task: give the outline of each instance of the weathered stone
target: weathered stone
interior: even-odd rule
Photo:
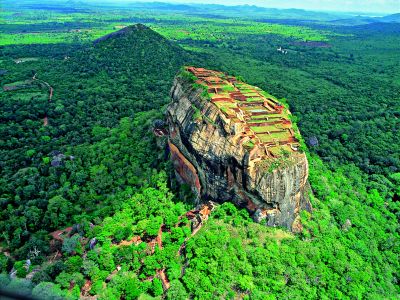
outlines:
[[[292,232],[297,233],[301,233],[303,230],[303,226],[301,222],[300,216],[297,216],[293,222],[292,225],[292,229],[291,227]]]
[[[167,117],[169,129],[169,145],[176,172],[179,178],[192,186],[193,190],[199,195],[202,201],[212,200],[218,202],[231,201],[237,205],[248,209],[253,215],[254,220],[258,222],[265,219],[268,226],[283,226],[291,230],[294,221],[302,209],[311,210],[308,194],[310,189],[307,181],[308,175],[308,163],[305,153],[297,152],[286,159],[285,164],[272,167],[272,163],[278,160],[271,158],[262,162],[255,160],[251,151],[235,140],[240,125],[229,121],[218,107],[202,96],[203,89],[195,88],[190,80],[177,75],[171,93],[172,100],[167,110]],[[301,223],[296,223],[295,231],[300,230]]]
[[[345,223],[342,225],[342,229],[343,231],[347,231],[352,227],[352,223],[351,223],[350,219],[346,219]]]

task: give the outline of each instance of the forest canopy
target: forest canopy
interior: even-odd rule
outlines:
[[[274,20],[255,19],[246,13],[240,22],[226,12],[219,15],[195,15],[184,6],[179,13],[165,9],[160,14],[146,8],[142,14],[131,10],[105,9],[97,14],[87,8],[72,11],[68,8],[11,8],[0,12],[7,22],[1,25],[0,72],[1,93],[0,160],[0,288],[43,299],[72,299],[97,295],[99,299],[216,299],[331,299],[391,299],[400,294],[400,226],[400,122],[400,65],[400,25],[396,23],[373,23],[357,26],[337,26],[322,21],[306,23],[291,19]],[[165,112],[174,76],[183,65],[193,65],[227,72],[286,100],[308,146],[313,213],[301,213],[302,230],[299,234],[253,222],[247,211],[228,203],[217,205],[208,219],[196,233],[186,216],[197,206],[190,188],[175,181],[165,148],[165,137],[156,137],[154,129],[164,126]],[[145,24],[128,26],[138,22]]]

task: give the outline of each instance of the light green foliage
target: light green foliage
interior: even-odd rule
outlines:
[[[63,272],[58,275],[55,280],[55,282],[61,286],[62,288],[67,289],[69,288],[71,284],[75,284],[76,286],[81,287],[84,285],[84,278],[82,274],[77,272],[72,273],[68,273],[63,271]]]
[[[179,73],[181,77],[191,82],[194,82],[199,79],[192,73],[183,68],[181,68],[180,73]]]
[[[203,41],[211,41],[215,42],[221,39],[232,38],[237,34],[259,35],[264,34],[275,34],[303,40],[310,40],[321,41],[328,40],[328,36],[334,33],[314,30],[303,26],[292,26],[277,24],[260,23],[249,21],[223,20],[204,18],[198,18],[197,22],[188,27],[173,25],[156,25],[152,26],[153,29],[168,38],[176,40],[185,40],[187,39]]]
[[[157,236],[159,229],[163,222],[163,218],[159,216],[155,216],[157,217],[150,217],[148,224],[146,228],[146,234],[147,234],[154,237]]]
[[[234,91],[235,90],[233,86],[227,85],[226,85],[222,87],[223,91],[226,92]]]
[[[208,88],[205,86],[201,84],[197,83],[193,83],[192,86],[193,88],[197,90],[201,90],[201,97],[206,98],[204,99],[210,100],[211,98],[210,94],[208,92]]]
[[[28,157],[31,157],[37,152],[33,149],[31,149],[27,151],[26,154]]]
[[[66,269],[67,272],[72,273],[76,272],[80,272],[81,267],[82,269],[83,259],[79,256],[72,256],[68,258],[65,263]]]
[[[15,261],[14,267],[17,272],[17,277],[21,278],[25,278],[28,273],[29,270],[27,270],[26,265],[26,261],[17,261],[16,263]]]
[[[161,280],[157,278],[155,278],[152,283],[152,292],[154,296],[161,296],[163,293],[163,288]]]
[[[146,12],[142,7],[139,20],[169,39],[180,40],[218,41],[222,39],[231,38],[238,34],[256,35],[265,34],[272,34],[304,40],[313,41],[323,41],[336,34],[331,31],[325,31],[313,29],[305,26],[293,26],[233,19],[222,19],[206,17],[197,17],[165,12],[164,15],[159,15],[153,11]],[[5,20],[9,26],[13,26],[34,24],[43,28],[43,32],[8,33],[0,33],[1,45],[34,44],[79,43],[90,41],[120,29],[118,19],[132,17],[131,12],[117,11],[103,16],[89,11],[65,14],[53,12],[51,14],[41,15],[39,19],[32,15],[32,19],[27,19],[26,15],[18,16]],[[71,22],[82,22],[86,22],[88,27],[77,30],[73,27],[69,29]],[[59,27],[58,31],[49,32],[46,23],[53,22],[53,26]],[[65,23],[67,19],[70,23]]]
[[[202,119],[202,115],[201,112],[196,106],[192,105],[192,107],[194,110],[193,119],[196,121],[198,121]]]
[[[213,218],[199,234],[188,242],[187,257],[190,261],[182,280],[190,292],[203,298],[208,298],[214,296],[227,297],[227,291],[248,291],[256,298],[281,297],[314,299],[329,298],[332,294],[340,297],[363,298],[372,295],[383,297],[396,294],[398,290],[392,280],[398,272],[400,262],[395,259],[381,261],[380,243],[385,243],[387,258],[399,255],[394,243],[387,243],[387,239],[399,240],[399,235],[392,230],[397,226],[394,215],[386,209],[382,198],[375,191],[367,192],[360,172],[354,167],[345,167],[335,172],[328,171],[318,158],[312,157],[310,162],[313,167],[310,176],[311,184],[318,198],[312,197],[314,208],[313,214],[304,212],[301,217],[305,229],[302,236],[294,236],[280,229],[267,228],[242,219],[235,207],[225,204],[218,208]],[[342,226],[347,219],[351,220],[351,228],[344,230]],[[349,171],[353,174],[350,179],[342,174]],[[382,290],[380,286],[386,286],[386,291]],[[360,224],[370,224],[365,227]]]
[[[104,288],[99,294],[99,299],[104,300],[119,300],[121,296],[120,295],[116,288]]]
[[[126,278],[125,292],[126,299],[129,300],[137,299],[137,298],[141,293],[140,285],[141,285],[138,279],[136,278]]]
[[[174,280],[172,281],[171,282],[171,286],[167,293],[167,299],[172,300],[186,300],[188,297],[188,295],[184,285],[178,280]]]

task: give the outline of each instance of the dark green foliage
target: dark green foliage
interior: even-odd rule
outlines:
[[[55,229],[59,228],[60,225],[65,224],[68,219],[70,219],[71,215],[70,203],[64,198],[61,196],[55,196],[49,200],[44,218],[45,223],[51,228]]]
[[[7,290],[15,293],[21,296],[30,296],[33,288],[32,284],[29,280],[18,278],[14,279],[13,278],[5,288]]]
[[[50,282],[42,282],[33,288],[32,292],[32,296],[38,299],[49,300],[64,300],[66,295],[67,294],[63,291],[56,285]]]
[[[144,26],[132,26],[96,44],[15,45],[1,48],[0,58],[3,68],[8,70],[0,78],[1,85],[30,79],[35,74],[54,88],[52,103],[47,101],[48,89],[37,85],[16,91],[0,93],[1,112],[0,215],[1,248],[11,252],[11,258],[0,253],[0,272],[9,272],[14,264],[20,278],[26,275],[25,263],[28,258],[41,269],[33,276],[32,296],[45,299],[78,298],[86,279],[91,281],[90,295],[97,295],[99,299],[150,299],[164,295],[168,299],[331,299],[391,299],[399,294],[399,236],[400,202],[392,201],[400,198],[399,157],[399,53],[398,24],[345,27],[328,27],[329,31],[352,36],[329,36],[331,48],[270,34],[247,34],[238,24],[234,30],[211,40],[186,38],[179,40],[182,45],[195,51],[189,53]],[[178,189],[170,176],[170,164],[165,162],[166,154],[152,132],[155,120],[162,120],[173,77],[184,64],[215,68],[231,74],[244,76],[248,81],[280,97],[286,97],[306,142],[312,137],[318,138],[311,150],[321,156],[324,162],[314,156],[310,158],[310,180],[315,194],[313,215],[302,212],[303,232],[295,236],[283,230],[269,228],[252,222],[247,212],[227,202],[216,209],[206,225],[193,238],[187,220],[180,217],[193,207],[190,187],[183,185]],[[19,279],[10,281],[7,275],[0,274],[0,285],[31,295],[32,283]],[[50,242],[49,232],[74,225],[75,230],[61,241]],[[186,15],[179,21],[157,20],[173,26],[196,27]],[[163,269],[172,286],[164,293],[159,273]],[[162,227],[162,249],[150,245]],[[40,59],[15,65],[13,58],[30,56]],[[4,30],[20,31],[28,25],[7,24]],[[58,250],[64,255],[56,262],[47,262]],[[285,56],[275,50],[283,46],[291,51]],[[49,24],[28,24],[39,30]],[[178,256],[178,251],[187,237],[187,246]],[[143,242],[128,244],[139,235]],[[49,126],[43,126],[43,116],[48,116]],[[96,244],[90,249],[89,240],[96,238]],[[65,28],[75,28],[73,23],[65,23]],[[228,29],[228,25],[221,22],[219,28]],[[197,78],[184,74],[191,81]],[[89,25],[81,22],[79,28]]]
[[[0,253],[0,273],[4,273],[8,272],[11,268],[11,259],[9,257],[2,253]]]
[[[44,268],[43,271],[44,272],[50,276],[53,281],[61,272],[65,270],[65,266],[63,262],[61,261],[56,261],[56,262],[49,265]]]
[[[39,271],[34,274],[32,278],[32,283],[36,285],[43,282],[51,282],[52,280],[52,279],[48,273],[44,271]]]
[[[10,282],[11,281],[8,275],[4,273],[0,273],[0,289],[4,289]]]
[[[72,237],[68,238],[66,238],[63,240],[62,251],[67,254],[71,254],[76,252],[77,248],[79,245],[80,236],[78,235],[73,235]]]

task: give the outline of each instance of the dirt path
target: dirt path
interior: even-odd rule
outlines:
[[[50,86],[50,84],[42,80],[36,78],[37,74],[36,72],[32,78],[33,81],[36,81],[44,85],[48,88],[49,92],[48,103],[52,102],[52,99],[54,90],[52,86]],[[43,119],[43,126],[47,126],[49,122],[47,113],[46,113]]]
[[[157,275],[158,275],[162,283],[163,287],[165,291],[169,289],[170,287],[170,283],[168,279],[166,274],[165,273],[165,269],[162,269],[157,271]]]
[[[181,256],[185,248],[188,240],[197,234],[206,222],[211,214],[215,207],[214,203],[209,202],[204,204],[198,209],[193,210],[189,211],[180,217],[179,219],[186,218],[193,220],[192,222],[195,226],[190,236],[186,237],[184,241],[177,252],[177,255]],[[155,249],[158,245],[159,250],[163,249],[162,237],[162,233],[168,231],[163,223],[160,227],[156,237],[147,242],[149,249],[149,251],[152,255],[155,251]],[[156,270],[156,275],[147,277],[144,281],[151,281],[155,278],[159,278],[161,280],[164,290],[167,291],[170,287],[170,282],[164,268]],[[123,246],[128,246],[132,244],[139,244],[143,241],[140,236],[136,236],[128,241],[124,240],[114,245],[118,247]],[[183,274],[188,264],[189,263],[185,263],[182,269],[181,273]],[[109,277],[114,275],[120,270],[114,270],[109,276]],[[180,222],[179,222],[174,226],[179,226]]]
[[[163,225],[161,225],[159,229],[158,234],[156,238],[157,243],[160,250],[164,249],[163,248],[162,243],[162,234],[163,230],[162,232]]]

